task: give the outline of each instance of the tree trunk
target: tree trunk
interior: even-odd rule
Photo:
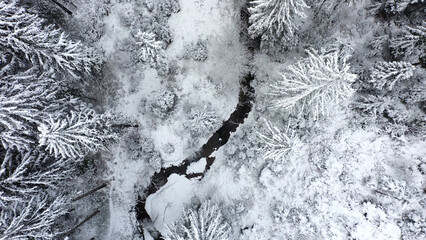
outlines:
[[[95,188],[83,194],[82,194],[71,200],[73,202],[77,201],[85,197],[90,195],[99,190],[107,186],[107,183],[105,182]]]

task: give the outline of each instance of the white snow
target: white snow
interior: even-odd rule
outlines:
[[[181,217],[185,204],[188,204],[193,196],[195,187],[197,182],[192,181],[187,179],[186,177],[175,174],[172,174],[169,178],[167,184],[154,194],[149,196],[146,201],[146,209],[151,218],[154,222],[156,229],[160,231],[165,231],[166,224],[168,224],[176,220]]]
[[[193,163],[189,166],[187,170],[187,174],[192,173],[202,173],[204,170],[207,163],[205,158],[203,158],[198,161],[198,162]]]

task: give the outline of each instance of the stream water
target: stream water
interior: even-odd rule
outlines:
[[[254,99],[254,88],[250,85],[254,78],[254,77],[251,73],[247,73],[240,81],[239,101],[235,109],[227,120],[223,122],[222,126],[216,131],[200,149],[193,154],[182,161],[181,164],[164,168],[154,174],[151,178],[150,185],[144,189],[143,193],[138,196],[135,209],[139,232],[143,235],[143,227],[152,221],[145,207],[147,197],[155,193],[168,182],[168,178],[173,174],[183,175],[189,179],[196,177],[203,177],[210,167],[214,162],[215,158],[210,156],[212,153],[227,143],[232,132],[236,131],[239,125],[243,123],[252,109],[252,103]],[[246,6],[241,9],[241,18],[243,26],[241,30],[240,37],[241,41],[245,43],[247,47],[251,52],[259,48],[258,41],[250,39],[247,34],[248,18],[248,14]],[[187,169],[189,165],[203,158],[207,158],[207,163],[204,172],[195,174],[187,174]],[[160,236],[154,236],[155,239],[160,239]]]

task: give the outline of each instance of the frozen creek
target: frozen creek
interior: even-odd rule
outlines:
[[[157,172],[151,177],[150,184],[144,191],[143,194],[138,196],[137,203],[135,207],[137,222],[138,220],[138,228],[142,234],[144,223],[151,222],[151,219],[145,208],[147,197],[156,192],[167,183],[168,179],[172,174],[176,174],[184,176],[189,179],[198,177],[202,178],[214,162],[215,158],[210,156],[216,150],[227,143],[231,133],[236,131],[239,125],[243,123],[245,119],[248,115],[252,108],[252,102],[254,99],[254,89],[250,84],[255,77],[249,73],[240,82],[239,101],[237,107],[227,120],[222,125],[208,140],[197,152],[183,160],[181,164],[164,168]],[[207,161],[204,172],[187,174],[187,169],[192,163],[196,162],[205,157]]]
[[[144,227],[152,221],[152,220],[146,209],[146,202],[148,197],[156,192],[166,185],[169,177],[173,174],[177,174],[185,177],[188,179],[196,178],[201,179],[215,161],[211,154],[227,143],[230,137],[231,133],[236,131],[239,125],[243,123],[252,109],[255,89],[250,85],[254,78],[253,73],[247,73],[240,81],[240,86],[238,103],[235,109],[227,120],[223,122],[222,126],[214,133],[200,149],[190,156],[183,160],[180,164],[164,168],[154,174],[150,180],[150,185],[145,188],[142,194],[137,197],[137,202],[135,208],[138,230],[143,236]],[[248,12],[245,5],[241,10],[241,20],[243,24],[240,33],[240,40],[245,43],[248,50],[252,53],[260,48],[258,39],[250,39],[247,34],[248,20]],[[203,172],[197,173],[187,173],[187,169],[191,164],[199,161],[204,158],[207,160],[206,165]],[[159,232],[150,232],[155,239],[160,239]]]

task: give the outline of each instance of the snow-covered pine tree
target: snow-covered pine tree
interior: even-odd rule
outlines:
[[[424,0],[387,0],[385,6],[390,12],[395,13],[403,12],[407,7],[411,4],[417,3],[424,2]]]
[[[256,151],[262,152],[264,160],[272,160],[272,162],[281,163],[283,162],[285,157],[292,153],[296,153],[301,143],[294,133],[289,127],[289,124],[285,130],[281,130],[274,126],[270,123],[268,121],[264,120],[265,131],[261,132],[258,131],[257,135],[260,141],[261,147]]]
[[[255,0],[251,2],[253,6],[249,8],[250,16],[249,20],[250,24],[248,31],[252,38],[260,36],[262,41],[261,44],[263,49],[273,49],[277,47],[283,47],[288,49],[292,49],[296,45],[297,41],[296,33],[299,28],[298,24],[300,19],[306,18],[305,9],[309,7],[304,0]]]
[[[38,193],[41,189],[49,187],[54,187],[70,172],[65,168],[68,162],[67,159],[61,158],[57,159],[38,151],[28,152],[16,152],[18,151],[8,149],[4,151],[0,151],[5,153],[0,155],[0,208],[14,201],[24,202],[33,195]]]
[[[372,121],[378,120],[376,119],[380,116],[381,116],[389,109],[395,104],[392,98],[388,96],[384,96],[375,94],[374,95],[370,94],[366,95],[361,95],[356,99],[352,105],[353,108],[361,112],[362,115],[370,117]]]
[[[27,12],[24,8],[18,7],[16,1],[4,2],[3,0],[0,4],[0,30],[0,50],[3,55],[10,55],[16,58],[28,61],[31,65],[36,65],[41,68],[49,69],[52,65],[76,77],[78,72],[91,73],[93,69],[99,70],[101,62],[100,57],[88,48],[84,47],[81,43],[70,40],[66,34],[52,25],[45,24],[45,20],[34,14]]]
[[[361,0],[324,0],[322,1],[313,1],[320,6],[320,7],[325,6],[329,9],[334,10],[339,7],[346,6],[354,6],[359,3],[363,1]]]
[[[155,34],[147,32],[143,32],[139,30],[137,34],[135,35],[136,43],[139,47],[139,49],[138,56],[140,61],[150,64],[151,66],[155,66],[162,63],[163,59],[163,44],[161,41],[157,41],[155,38]]]
[[[66,202],[65,198],[61,197],[51,200],[48,197],[39,195],[34,195],[26,202],[16,201],[5,206],[1,206],[0,217],[0,240],[15,240],[32,239],[49,240],[54,239],[60,232],[54,228],[55,220],[66,213],[65,206]]]
[[[322,115],[328,115],[330,106],[337,104],[340,100],[348,98],[353,92],[351,85],[358,76],[349,72],[350,68],[345,55],[341,55],[336,51],[325,54],[319,53],[312,49],[307,51],[308,57],[297,63],[286,68],[286,72],[282,73],[282,80],[271,85],[272,89],[270,95],[274,98],[271,103],[274,110],[281,109],[298,111],[299,115],[306,114],[310,115],[315,119]]]
[[[426,21],[423,21],[421,25],[414,27],[406,26],[404,30],[394,38],[392,38],[390,44],[393,51],[397,55],[411,55],[417,51],[421,52],[424,51],[426,43]]]
[[[168,226],[166,235],[164,236],[166,240],[181,240],[185,239],[200,240],[225,240],[230,239],[230,229],[229,224],[225,222],[222,216],[219,205],[215,204],[210,201],[208,201],[200,205],[198,209],[187,209],[184,211],[184,215],[180,221]]]
[[[398,62],[380,62],[376,63],[372,70],[370,82],[373,83],[376,88],[381,89],[386,89],[391,90],[397,82],[406,80],[410,78],[414,75],[415,66],[407,62],[400,61]]]
[[[17,147],[21,149],[29,149],[29,145],[32,141],[31,136],[32,125],[40,123],[44,117],[45,109],[50,108],[57,103],[57,84],[53,81],[49,72],[41,75],[36,75],[31,69],[23,73],[2,77],[0,81],[0,129],[2,130],[0,134],[0,141],[5,148]]]
[[[57,118],[50,116],[47,121],[40,124],[38,128],[39,132],[39,146],[46,146],[46,150],[57,157],[61,156],[67,158],[77,158],[83,156],[88,152],[92,152],[104,148],[105,141],[115,137],[115,134],[111,133],[109,123],[108,116],[95,113],[95,111],[90,109],[85,109],[80,112],[71,111],[69,115],[64,118]]]

